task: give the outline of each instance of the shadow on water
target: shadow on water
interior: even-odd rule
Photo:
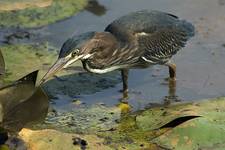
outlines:
[[[45,89],[47,90],[50,95],[50,97],[53,97],[59,95],[65,95],[69,96],[73,98],[79,97],[83,95],[90,95],[103,90],[115,87],[117,84],[121,82],[121,80],[119,72],[115,71],[107,74],[97,75],[99,74],[93,74],[85,72],[83,72],[75,74],[67,75],[59,77],[55,76],[54,79],[47,81],[44,85]]]
[[[48,94],[51,99],[54,99],[53,104],[56,108],[63,108],[69,110],[69,108],[73,109],[74,104],[73,103],[78,100],[83,104],[90,106],[94,104],[102,104],[110,106],[118,105],[123,97],[123,93],[119,92],[122,88],[121,82],[122,82],[120,73],[118,70],[113,72],[99,75],[86,72],[78,73],[76,74],[66,75],[59,77],[55,76],[54,78],[48,81],[44,84],[44,88]],[[176,81],[165,81],[163,85],[162,85],[165,89],[165,96],[161,98],[165,101],[159,102],[150,100],[143,98],[143,100],[138,99],[147,93],[140,92],[135,89],[131,89],[129,93],[129,97],[126,101],[133,107],[132,111],[142,109],[148,107],[163,106],[168,105],[173,102],[177,102],[181,100],[176,94]]]

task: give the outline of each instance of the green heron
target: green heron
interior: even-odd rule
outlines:
[[[45,75],[42,80],[43,82],[58,71],[64,68],[78,60],[82,62],[84,69],[89,72],[101,74],[116,70],[120,70],[121,72],[123,84],[123,92],[127,94],[128,88],[127,79],[128,81],[128,70],[134,68],[145,68],[157,64],[169,66],[169,73],[171,80],[175,80],[176,74],[176,65],[170,62],[171,57],[177,53],[186,43],[190,37],[194,36],[194,26],[190,23],[184,20],[179,19],[177,16],[167,13],[158,11],[153,11],[143,10],[128,14],[114,21],[106,27],[105,32],[89,32],[76,36],[74,36],[66,41],[63,45],[60,51],[58,60],[56,62]]]

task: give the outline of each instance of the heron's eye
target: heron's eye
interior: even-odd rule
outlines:
[[[75,49],[72,53],[71,56],[74,57],[79,53],[79,49]]]

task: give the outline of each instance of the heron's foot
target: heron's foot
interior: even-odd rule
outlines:
[[[131,111],[131,107],[128,102],[120,102],[117,106],[119,109],[120,107],[121,113],[126,114],[130,112]]]
[[[121,96],[123,97],[118,100],[121,102],[127,103],[128,101],[129,96],[128,95],[128,90],[123,91],[122,89],[123,96]]]
[[[163,80],[169,82],[176,81],[176,78],[175,77],[171,78],[172,77],[168,77]]]
[[[175,96],[165,96],[164,100],[164,104],[167,105],[171,104],[173,102],[181,102],[182,101],[178,96],[174,95]]]
[[[128,93],[130,91],[128,89],[124,89],[126,90],[122,89],[118,91],[121,93]]]

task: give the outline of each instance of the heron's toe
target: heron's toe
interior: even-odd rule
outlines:
[[[168,77],[163,79],[165,80],[163,81],[169,81],[167,82],[172,81],[176,81],[176,78],[175,77],[171,78],[172,77]]]
[[[164,100],[164,104],[167,105],[173,102],[181,102],[182,101],[181,98],[177,97],[179,96],[173,95],[175,96],[165,96]]]

